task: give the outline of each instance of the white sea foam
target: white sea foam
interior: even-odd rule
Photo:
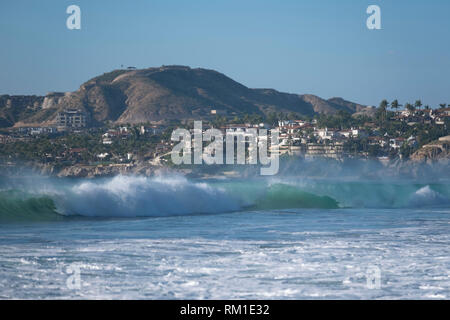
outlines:
[[[422,242],[415,229],[406,228],[397,230],[394,241],[384,235],[374,238],[368,232],[362,231],[350,238],[342,239],[327,235],[321,238],[290,241],[284,240],[274,242],[265,240],[226,240],[197,238],[181,239],[120,239],[95,242],[87,239],[71,239],[63,242],[64,250],[55,250],[61,243],[57,242],[44,248],[34,247],[33,254],[28,253],[29,246],[11,247],[6,245],[0,246],[3,266],[15,266],[0,268],[3,276],[0,282],[0,296],[10,298],[56,297],[65,298],[97,298],[220,299],[251,299],[346,298],[350,299],[405,298],[445,299],[450,291],[450,279],[445,277],[449,263],[448,248],[449,236],[443,233],[435,243]],[[66,266],[75,260],[80,268],[81,289],[73,291],[65,287],[67,277]],[[377,290],[368,289],[366,283],[367,269],[376,264],[381,269],[381,288]],[[18,257],[27,253],[33,264],[20,264]],[[93,249],[89,254],[77,254],[88,245]],[[41,257],[54,256],[56,260],[49,261]],[[438,255],[444,255],[445,260],[435,260]],[[379,249],[372,248],[374,243],[380,245]],[[227,254],[213,253],[219,249]]]
[[[217,213],[235,211],[240,208],[238,201],[225,193],[222,189],[204,183],[192,182],[181,176],[169,176],[152,178],[131,176],[117,176],[111,179],[96,181],[86,181],[74,186],[59,197],[58,205],[67,214],[77,214],[87,216],[109,216],[122,217],[178,215],[194,213],[198,214]]]
[[[432,188],[428,185],[417,190],[411,197],[410,200],[410,205],[419,207],[430,206],[439,206],[446,205],[450,204],[449,199],[448,199],[439,193],[431,189]]]

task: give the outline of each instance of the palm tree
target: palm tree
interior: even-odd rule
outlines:
[[[387,100],[385,99],[383,100],[382,100],[379,107],[383,110],[386,110],[387,109],[389,104]]]
[[[416,100],[415,105],[416,108],[420,110],[420,109],[422,105],[422,104],[421,100]]]
[[[400,105],[397,99],[395,100],[391,103],[391,108],[397,110],[400,106]]]
[[[446,107],[446,103],[441,103],[443,104],[439,104],[442,109],[444,109]]]
[[[385,99],[381,101],[380,106],[379,106],[382,117],[383,122],[386,119],[387,115],[387,109],[389,105],[388,101]]]
[[[415,111],[415,107],[411,104],[410,103],[406,103],[405,107],[410,113],[411,114]]]

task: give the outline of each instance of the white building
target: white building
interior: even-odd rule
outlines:
[[[325,129],[320,129],[316,130],[315,135],[317,136],[323,140],[332,140],[336,135],[336,131],[328,129],[329,128],[323,128]]]
[[[391,148],[398,149],[402,146],[405,140],[404,138],[393,138],[389,140],[389,144]]]

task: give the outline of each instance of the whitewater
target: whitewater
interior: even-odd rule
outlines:
[[[129,176],[95,179],[57,179],[37,176],[24,179],[4,179],[0,185],[0,298],[51,299],[75,298],[198,299],[428,299],[449,299],[450,292],[450,182],[437,180],[425,182],[396,179],[345,179],[333,177],[313,178],[293,176],[241,179],[191,179],[175,174],[166,174],[152,177]],[[369,270],[379,269],[380,288],[368,288]],[[73,277],[73,269],[79,271],[79,286],[75,288],[67,284]]]

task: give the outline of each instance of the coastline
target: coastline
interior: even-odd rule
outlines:
[[[415,159],[404,160],[400,159],[385,159],[349,158],[339,159],[318,157],[314,158],[303,158],[292,156],[280,159],[280,173],[273,178],[292,175],[321,178],[337,175],[351,177],[373,179],[393,177],[399,177],[415,179],[450,179],[450,173],[445,170],[450,165],[450,159],[447,157],[432,159],[425,157],[419,160]],[[9,177],[16,176],[37,175],[55,178],[85,178],[89,179],[107,177],[112,177],[120,175],[127,176],[143,176],[150,177],[167,173],[199,179],[220,179],[253,177],[258,175],[260,166],[251,165],[211,165],[183,166],[177,167],[166,165],[156,165],[146,162],[139,162],[124,164],[105,164],[99,165],[77,164],[62,166],[58,165],[27,162],[13,165],[0,165],[0,176]]]

